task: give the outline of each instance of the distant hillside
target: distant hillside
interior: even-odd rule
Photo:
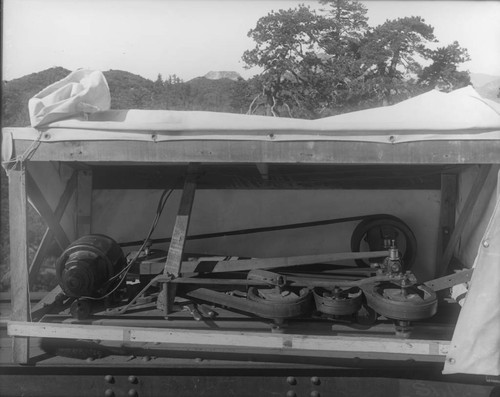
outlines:
[[[482,86],[476,88],[476,90],[482,97],[493,100],[500,103],[500,78],[496,78],[498,79],[491,81],[488,83]]]
[[[500,103],[500,76],[495,76],[483,74],[471,73],[471,81],[473,86],[480,95],[485,98],[493,100]]]
[[[110,70],[103,72],[110,89],[112,109],[160,109],[183,110],[198,110],[240,113],[245,113],[254,95],[249,91],[248,84],[235,72],[209,72],[206,77],[199,77],[185,83],[174,75],[163,80],[161,76],[154,82],[150,80],[126,71],[116,70]],[[3,88],[2,126],[26,126],[30,125],[28,111],[28,100],[45,87],[67,76],[71,72],[61,67],[56,67],[9,81],[3,81]]]
[[[486,75],[488,74],[478,73],[470,73],[470,77],[472,85],[475,87],[481,87],[496,80],[500,79],[500,76]]]
[[[61,67],[54,67],[41,72],[31,74],[6,82],[2,82],[2,126],[30,126],[28,110],[28,100],[33,96],[44,88],[67,76],[71,72]]]
[[[111,109],[145,109],[151,107],[153,88],[154,84],[152,81],[142,77],[125,71],[117,70],[110,70],[103,73],[108,83],[111,96]]]

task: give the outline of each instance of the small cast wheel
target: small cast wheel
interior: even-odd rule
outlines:
[[[384,250],[384,240],[395,240],[402,257],[402,261],[404,270],[409,270],[415,261],[417,250],[417,241],[413,232],[402,220],[394,216],[388,215],[380,215],[366,218],[357,225],[352,234],[351,239],[351,252],[370,251],[379,251]],[[359,259],[355,261],[358,266],[365,267],[370,265],[363,260]],[[370,258],[369,261],[379,261],[384,258]]]
[[[255,313],[265,318],[278,319],[282,319],[296,317],[304,315],[311,311],[312,300],[310,291],[306,288],[297,289],[295,288],[288,289],[272,288],[263,288],[249,287],[247,294],[247,299],[256,303],[261,307]]]
[[[333,290],[326,289],[317,287],[313,289],[313,293],[316,305],[316,308],[319,312],[331,315],[338,316],[351,315],[357,313],[361,308],[363,301],[363,295],[362,290],[357,287],[346,289],[337,288]]]
[[[390,319],[411,321],[424,319],[432,317],[437,311],[437,300],[436,293],[425,285],[414,285],[404,288],[390,282],[386,282],[362,287],[367,300],[367,304],[376,312]]]

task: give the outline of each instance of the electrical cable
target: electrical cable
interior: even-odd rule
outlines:
[[[137,261],[141,254],[145,249],[147,244],[155,229],[165,206],[173,191],[173,189],[167,189],[163,191],[158,203],[155,216],[152,223],[147,235],[142,244],[130,262],[118,273],[112,277],[108,280],[105,286],[109,285],[114,279],[120,278],[120,279],[116,286],[110,291],[101,297],[97,297],[83,296],[79,299],[100,300],[104,299],[109,296],[117,290],[123,283],[126,278],[126,276],[131,268]]]

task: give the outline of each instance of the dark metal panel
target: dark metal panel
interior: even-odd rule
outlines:
[[[433,396],[447,397],[464,396],[487,397],[494,387],[484,384],[464,384],[450,380],[446,381],[429,380],[424,377],[412,376],[408,374],[406,378],[396,377],[383,377],[368,373],[364,376],[358,372],[350,373],[318,370],[306,371],[247,371],[240,369],[236,375],[234,371],[213,371],[209,374],[194,370],[175,371],[159,370],[148,373],[132,370],[124,371],[111,368],[104,368],[98,373],[83,368],[59,372],[57,368],[49,372],[32,375],[20,372],[0,375],[0,396],[72,396],[76,397],[98,396],[113,397],[128,396],[132,397],[161,396],[190,397],[194,396],[215,397],[223,396],[246,397],[262,396],[307,397],[347,396],[352,397]]]

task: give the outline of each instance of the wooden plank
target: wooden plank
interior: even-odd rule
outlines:
[[[202,261],[183,261],[181,273],[215,273],[235,271],[245,271],[255,269],[268,269],[313,264],[334,262],[343,260],[366,259],[374,257],[379,257],[388,256],[388,251],[376,251],[374,252],[359,252],[337,253],[309,255],[287,257],[269,258],[239,259],[216,261],[200,260]],[[149,261],[140,265],[140,274],[159,274],[164,268],[163,263]]]
[[[176,219],[173,230],[168,253],[163,272],[166,275],[177,277],[181,274],[182,258],[184,251],[184,247],[190,223],[190,217],[196,190],[196,183],[198,164],[190,164],[188,168],[183,191]],[[165,283],[163,286],[165,314],[172,313],[173,303],[175,296],[176,286]]]
[[[43,237],[38,248],[29,270],[29,275],[30,285],[32,285],[39,271],[40,267],[47,255],[48,251],[52,244],[54,237],[54,232],[48,227]],[[59,222],[75,190],[77,180],[75,172],[69,180],[54,212],[54,217],[55,221]]]
[[[55,302],[57,296],[62,293],[62,288],[58,285],[53,288],[50,292],[46,293],[40,301],[36,303],[34,307],[31,310],[31,314],[33,321],[38,321],[47,311],[51,307],[49,306]]]
[[[329,335],[284,334],[263,332],[218,331],[163,328],[153,328],[106,326],[42,323],[8,322],[8,334],[13,336],[95,340],[128,343],[150,343],[163,344],[188,350],[193,349],[200,351],[210,351],[214,348],[218,348],[222,351],[234,352],[243,351],[253,351],[283,354],[289,353],[306,354],[313,356],[323,355],[334,356],[336,352],[348,352],[353,358],[362,354],[370,354],[374,359],[380,355],[388,356],[409,355],[413,357],[440,356],[444,358],[448,352],[450,342],[437,340],[403,339],[384,337],[356,337]]]
[[[81,170],[78,170],[77,199],[77,238],[91,233],[91,224],[92,202],[92,183],[93,175],[91,169],[85,169]]]
[[[197,165],[190,165],[188,170],[180,203],[171,239],[167,258],[164,269],[164,274],[172,275],[176,277],[179,276],[181,270],[182,256],[187,235],[189,229],[190,217],[195,195],[196,187],[196,173]]]
[[[461,236],[465,226],[469,220],[472,213],[480,196],[490,197],[494,187],[492,186],[488,189],[484,189],[486,180],[492,168],[491,164],[487,165],[481,165],[477,176],[471,188],[453,231],[450,237],[449,242],[443,254],[441,263],[439,265],[437,273],[438,276],[443,276],[447,273],[448,266],[451,260],[456,246]]]
[[[69,244],[69,240],[66,234],[55,217],[51,207],[47,202],[37,184],[27,171],[26,176],[26,185],[29,198],[34,207],[36,208],[54,234],[54,237],[62,250],[64,250]]]
[[[27,321],[29,318],[29,297],[28,254],[27,229],[27,206],[26,183],[26,174],[25,163],[20,163],[17,169],[12,169],[9,174],[9,218],[10,240],[10,278],[12,310],[11,319],[19,321]],[[14,362],[21,363],[27,363],[29,358],[29,339],[26,337],[15,337],[13,340],[13,348],[12,353]]]
[[[500,140],[491,140],[487,141],[475,140],[426,141],[394,144],[355,142],[335,142],[331,141],[315,142],[308,141],[286,142],[251,141],[204,141],[145,142],[117,141],[78,141],[42,143],[32,157],[31,161],[108,162],[122,162],[131,164],[136,162],[179,163],[199,162],[212,163],[255,163],[259,162],[272,163],[375,164],[500,164]],[[15,140],[13,149],[19,153],[24,152],[33,141]]]
[[[436,265],[441,264],[445,249],[448,245],[451,235],[454,229],[455,221],[456,203],[458,191],[457,190],[457,174],[444,174],[441,175],[441,193],[440,214],[439,221],[438,238],[436,250]]]

